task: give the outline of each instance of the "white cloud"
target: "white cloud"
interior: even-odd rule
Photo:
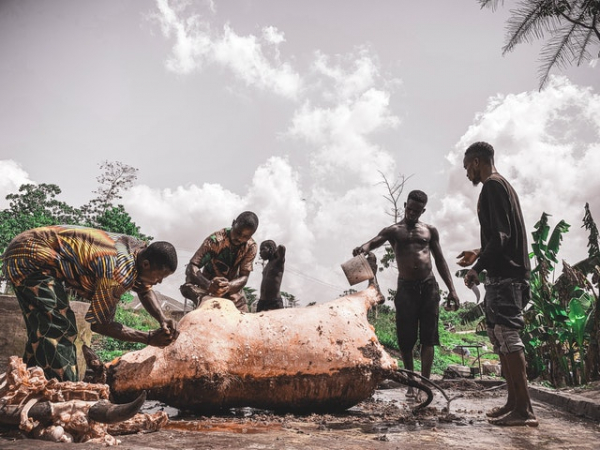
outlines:
[[[234,32],[227,24],[219,40],[213,43],[213,53],[215,61],[230,69],[235,75],[249,86],[253,86],[260,89],[269,90],[284,97],[295,98],[301,86],[301,80],[299,74],[295,72],[289,63],[279,61],[277,49],[271,59],[266,55],[262,45],[258,38],[252,35],[246,36],[241,36]],[[275,45],[274,41],[265,41],[265,44]]]
[[[302,84],[299,74],[295,72],[289,63],[280,61],[279,45],[285,41],[284,35],[274,27],[264,27],[260,37],[252,35],[240,36],[227,24],[223,26],[222,32],[213,32],[208,22],[204,21],[199,14],[187,14],[188,2],[157,0],[159,13],[151,16],[159,21],[163,35],[167,38],[174,40],[172,52],[166,63],[168,69],[178,74],[189,74],[209,64],[218,64],[230,70],[236,78],[250,86],[269,91],[281,96],[292,99],[297,96]]]
[[[28,175],[23,169],[20,164],[12,160],[0,160],[0,209],[4,209],[8,207],[10,203],[4,198],[9,194],[18,192],[19,187],[24,184],[33,184]]]
[[[600,222],[600,176],[600,96],[589,88],[584,88],[573,84],[563,77],[554,77],[542,92],[535,91],[494,97],[459,141],[456,147],[447,157],[450,162],[448,190],[441,200],[442,208],[434,214],[433,222],[439,227],[448,254],[454,256],[462,250],[477,247],[479,243],[479,227],[476,216],[476,200],[481,188],[474,188],[466,178],[462,163],[463,151],[472,143],[480,140],[490,142],[496,150],[495,166],[511,183],[519,194],[527,228],[531,232],[544,211],[551,215],[551,226],[556,225],[562,218],[573,226],[565,237],[559,257],[573,264],[587,256],[587,235],[581,227],[585,203],[589,202],[592,214]]]
[[[172,51],[173,53],[166,63],[166,68],[176,73],[188,74],[201,68],[205,59],[209,57],[212,43],[209,34],[209,24],[201,19],[200,15],[190,15],[186,20],[180,20],[179,15],[188,7],[186,2],[170,2],[166,0],[156,0],[159,13],[150,16],[158,20],[163,34],[166,38],[174,38],[175,42]]]
[[[272,26],[267,26],[262,29],[264,39],[269,43],[278,45],[285,41],[284,33],[279,31],[276,27]]]
[[[346,180],[353,184],[360,183],[373,184],[373,180],[379,178],[380,171],[391,177],[395,171],[395,160],[389,152],[372,141],[372,135],[378,131],[396,128],[400,122],[399,118],[390,111],[390,91],[383,88],[395,86],[395,80],[382,77],[375,57],[368,55],[365,49],[358,49],[357,53],[351,53],[337,58],[336,64],[332,64],[327,56],[317,51],[313,67],[315,79],[310,87],[314,98],[306,101],[295,111],[287,135],[315,146],[312,156],[311,163],[313,174],[322,183],[326,183],[329,187],[349,189],[341,181],[340,172],[347,174]]]
[[[363,95],[363,93],[374,87],[381,78],[379,66],[379,62],[369,51],[367,47],[358,47],[356,51],[343,55],[337,55],[334,59],[328,56],[319,51],[315,52],[315,59],[313,63],[313,68],[314,72],[323,76],[325,80],[328,80],[329,89],[324,92],[325,99],[338,99],[342,101],[346,101]]]
[[[243,209],[256,210],[261,222],[257,235],[258,240],[273,239],[287,246],[290,275],[284,278],[284,288],[304,301],[327,300],[349,288],[339,265],[351,256],[352,249],[378,233],[389,220],[385,213],[384,188],[380,185],[382,172],[391,179],[396,175],[395,161],[390,152],[373,140],[375,133],[396,128],[401,121],[390,109],[390,95],[400,80],[384,76],[377,57],[366,47],[359,47],[349,53],[332,57],[317,50],[306,74],[300,74],[280,54],[281,45],[285,42],[284,32],[272,26],[263,26],[261,36],[238,34],[230,24],[226,24],[221,33],[214,33],[196,16],[184,13],[182,8],[160,2],[161,22],[166,31],[164,35],[170,39],[174,29],[179,32],[171,57],[171,68],[184,67],[200,68],[205,64],[215,64],[227,69],[250,89],[268,90],[292,101],[297,107],[284,138],[308,143],[310,165],[301,168],[304,178],[283,158],[272,158],[256,169],[251,187],[238,197],[228,191],[224,196],[233,202],[223,198],[213,206],[219,209],[219,220],[226,225]],[[199,233],[201,227],[205,236],[214,229],[203,224],[211,215],[200,215],[188,209],[186,218],[177,222],[179,239]],[[183,189],[182,199],[193,192],[195,205],[206,201],[205,188],[191,187]],[[139,207],[134,217],[138,219],[146,208]],[[260,276],[252,276],[251,283],[260,283]],[[225,220],[221,210],[227,211]]]

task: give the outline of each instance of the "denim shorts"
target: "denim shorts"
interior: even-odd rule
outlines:
[[[487,327],[487,333],[491,343],[493,345],[493,349],[496,354],[504,354],[513,353],[524,349],[524,345],[519,334],[519,330],[514,329],[501,325],[496,325],[493,327]]]
[[[484,300],[486,323],[488,328],[493,328],[497,325],[501,325],[507,328],[521,330],[524,326],[524,322],[522,312],[523,307],[528,303],[530,296],[530,291],[528,282],[524,280],[519,280],[507,278],[499,280],[486,284],[486,292]]]

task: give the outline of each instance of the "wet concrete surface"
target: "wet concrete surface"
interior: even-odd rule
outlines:
[[[556,395],[543,401],[536,400],[538,387],[532,386],[534,409],[540,423],[539,427],[500,427],[491,425],[486,421],[485,410],[502,405],[506,394],[502,388],[489,390],[490,384],[482,385],[470,380],[439,382],[449,398],[458,397],[451,401],[449,411],[447,400],[437,390],[431,406],[413,413],[415,403],[406,397],[406,388],[391,383],[376,391],[374,396],[342,414],[278,415],[246,409],[239,409],[226,416],[202,417],[189,416],[154,402],[146,402],[145,411],[165,410],[172,420],[159,432],[119,436],[121,443],[118,448],[135,450],[148,449],[389,449],[474,449],[516,449],[573,450],[598,448],[600,440],[600,422],[571,414],[555,403],[559,402]],[[24,439],[15,430],[4,430],[0,435],[0,449],[62,449],[71,445],[77,449],[98,449],[98,444],[62,444]],[[600,405],[600,389],[581,392],[570,390],[560,393],[581,402]]]

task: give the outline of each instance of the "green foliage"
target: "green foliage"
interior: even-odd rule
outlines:
[[[452,351],[457,345],[474,345],[481,344],[491,348],[488,337],[479,335],[474,332],[468,333],[459,333],[448,330],[461,323],[461,317],[468,310],[463,306],[456,311],[446,311],[441,307],[440,314],[440,346],[435,348],[435,355],[431,373],[442,375],[449,364],[460,364],[462,360],[461,356]],[[395,310],[385,305],[380,305],[378,313],[370,312],[368,316],[370,322],[380,343],[393,354],[399,355],[399,350],[396,333]],[[420,370],[419,343],[415,347],[415,370]],[[493,355],[487,358],[496,360],[497,356]],[[465,357],[465,365],[469,361]]]
[[[395,253],[393,249],[390,245],[385,245],[384,248],[385,252],[383,256],[381,257],[380,262],[381,263],[383,267],[379,267],[379,271],[383,271],[385,269],[392,267],[394,267],[395,261],[396,263],[395,257]]]
[[[9,208],[0,211],[0,254],[4,251],[12,239],[18,234],[31,228],[62,223],[71,224],[77,224],[81,217],[78,211],[63,202],[56,200],[56,196],[61,193],[60,187],[52,184],[42,184],[38,185],[24,184],[19,189],[19,193],[10,194],[5,197],[9,202]]]
[[[288,307],[293,308],[298,306],[299,301],[294,295],[287,292],[281,291],[281,297],[287,302],[288,306]]]
[[[534,227],[531,257],[534,263],[531,275],[531,303],[524,313],[526,324],[522,334],[528,366],[528,377],[533,378],[539,377],[550,381],[554,386],[575,385],[587,382],[586,354],[593,339],[591,333],[597,299],[590,284],[585,280],[585,274],[563,262],[563,273],[555,283],[554,277],[559,251],[563,236],[570,226],[561,220],[551,232],[547,214],[543,213],[540,220]],[[595,230],[590,214],[588,221],[588,230]],[[586,218],[590,213],[586,207]]]
[[[131,303],[132,302],[134,298],[133,294],[130,293],[132,292],[127,292],[122,295],[120,301],[121,299],[122,304],[126,305]]]
[[[600,43],[600,2],[596,0],[537,0],[533,1],[521,1],[510,11],[511,15],[507,22],[507,42],[503,50],[503,54],[512,51],[518,44],[548,37],[545,41],[541,52],[540,83],[540,89],[544,86],[549,76],[551,69],[555,67],[564,67],[574,64],[579,65],[592,57],[588,49]],[[496,8],[500,0],[478,0],[482,7]]]
[[[589,231],[588,244],[588,254],[590,258],[596,258],[600,257],[600,248],[599,239],[600,235],[598,229],[592,216],[589,207],[589,203],[585,203],[585,211],[583,221],[585,229]]]
[[[455,332],[459,332],[469,330],[476,330],[483,317],[483,311],[480,304],[478,305],[471,302],[463,302],[457,311],[447,311],[442,307],[440,307],[439,321],[444,324],[444,328]],[[476,312],[472,312],[475,308]]]
[[[153,237],[147,236],[140,232],[140,227],[133,222],[130,215],[125,210],[123,205],[116,205],[105,210],[95,217],[93,222],[89,223],[89,226],[116,233],[124,234],[144,240],[148,242],[153,240]]]
[[[119,191],[129,188],[135,179],[135,169],[118,162],[111,163],[106,162],[100,167],[107,172],[97,178],[102,185],[96,193],[100,196],[81,208],[75,208],[56,198],[62,191],[56,184],[25,184],[19,187],[18,193],[11,193],[5,197],[9,202],[9,208],[0,211],[0,254],[4,252],[7,246],[14,237],[23,232],[30,229],[43,226],[62,224],[78,225],[98,228],[108,231],[125,234],[149,241],[154,238],[142,234],[122,205],[113,206],[110,202],[120,198]],[[0,266],[0,279],[2,275]]]
[[[563,234],[568,232],[570,225],[562,220],[556,225],[549,239],[550,227],[548,221],[549,215],[544,212],[538,222],[534,227],[536,231],[532,231],[533,241],[531,245],[533,251],[530,257],[534,257],[538,263],[532,272],[543,272],[547,270],[552,271],[555,267],[550,263],[558,264],[557,254],[560,248],[562,241]]]
[[[375,333],[379,341],[384,347],[398,351],[399,350],[396,333],[395,310],[394,310],[386,305],[380,305],[379,310],[376,315],[373,311],[369,311],[368,319],[375,329]]]
[[[468,268],[466,269],[460,269],[455,272],[455,277],[462,279],[466,276],[467,272],[471,269]],[[480,283],[480,285],[484,285],[487,279],[487,275],[485,271],[483,271],[478,274],[478,278]]]
[[[249,311],[252,311],[251,307],[257,300],[256,289],[255,289],[248,287],[243,287],[243,292],[246,298],[247,302],[247,306]]]

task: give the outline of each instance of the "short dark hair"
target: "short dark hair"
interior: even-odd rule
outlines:
[[[157,241],[152,243],[142,251],[141,257],[149,262],[151,267],[161,269],[169,269],[172,273],[176,271],[178,263],[177,253],[173,245],[164,241]]]
[[[260,247],[266,246],[267,247],[274,251],[275,250],[277,246],[274,240],[264,240],[260,245]]]
[[[412,190],[408,195],[408,200],[413,200],[421,203],[426,206],[428,199],[428,198],[427,194],[420,190]]]
[[[465,156],[470,158],[477,157],[490,163],[494,163],[494,149],[492,145],[486,142],[480,141],[474,143],[469,146],[465,152]]]
[[[249,211],[245,211],[240,214],[235,220],[235,225],[243,229],[251,229],[255,231],[257,230],[259,222],[257,215],[253,212]]]

